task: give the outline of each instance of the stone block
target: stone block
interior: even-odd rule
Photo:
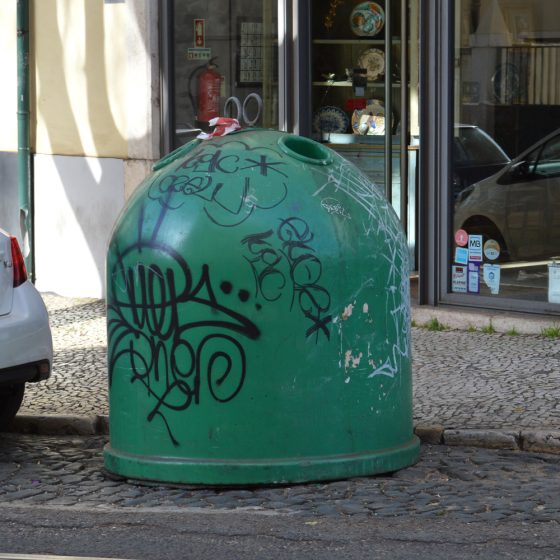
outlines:
[[[556,430],[523,430],[521,433],[521,446],[524,451],[527,451],[539,453],[549,453],[560,454],[560,431]]]
[[[494,449],[504,449],[519,450],[519,433],[513,430],[485,429],[445,429],[443,436],[443,443],[447,445],[468,446],[480,447]]]
[[[415,433],[420,439],[423,443],[432,444],[437,445],[442,443],[443,434],[444,430],[443,426],[439,425],[417,425],[414,430]]]

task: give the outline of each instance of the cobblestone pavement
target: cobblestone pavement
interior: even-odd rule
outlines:
[[[503,520],[525,522],[560,522],[560,456],[471,448],[424,445],[420,462],[414,466],[390,475],[359,478],[344,481],[275,487],[232,489],[146,485],[110,478],[103,471],[101,448],[105,441],[104,437],[36,436],[17,434],[4,434],[0,441],[0,500],[2,507],[30,505],[80,507],[89,509],[106,508],[156,508],[160,511],[176,508],[202,508],[206,510],[233,510],[283,513],[310,516],[398,517],[413,514],[417,516],[436,519],[451,519],[474,522]]]
[[[541,336],[493,334],[455,330],[435,332],[413,327],[414,417],[417,424],[428,425],[439,424],[449,428],[469,429],[542,428],[560,429],[560,340]],[[107,391],[105,304],[98,300],[79,300],[44,294],[51,320],[55,350],[53,376],[46,382],[28,386],[21,414],[104,415],[108,414]]]
[[[50,294],[41,294],[49,311],[54,350],[53,367],[52,375],[47,381],[36,384],[28,384],[20,414],[35,414],[78,415],[80,416],[108,414],[107,393],[107,384],[105,303],[101,300],[64,298]]]

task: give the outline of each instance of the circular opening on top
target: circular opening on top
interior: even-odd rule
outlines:
[[[333,158],[327,149],[320,144],[310,139],[303,137],[290,135],[292,136],[283,136],[278,142],[283,151],[290,156],[304,162],[316,165],[327,165],[332,163]]]

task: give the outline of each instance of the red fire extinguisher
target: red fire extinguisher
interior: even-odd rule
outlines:
[[[216,69],[217,67],[211,59],[205,69],[198,75],[197,94],[197,119],[199,122],[206,123],[212,119],[219,116],[219,108],[220,92],[222,77]]]

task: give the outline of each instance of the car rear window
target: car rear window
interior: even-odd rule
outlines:
[[[508,163],[509,159],[505,153],[492,139],[479,129],[475,128],[462,128],[457,131],[454,140],[454,150],[455,162],[465,162],[483,164]]]

